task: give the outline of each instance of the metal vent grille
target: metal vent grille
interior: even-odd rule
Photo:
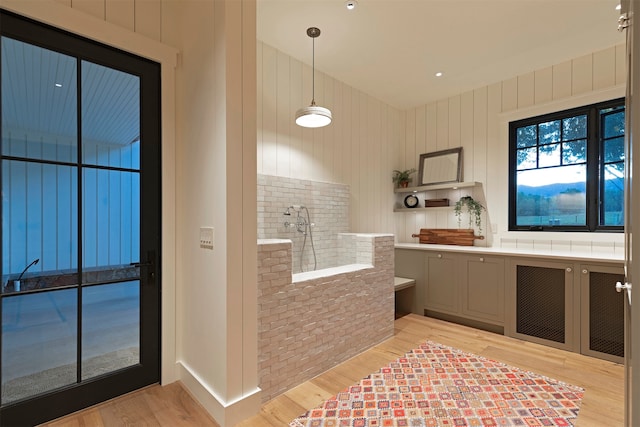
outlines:
[[[624,293],[619,293],[614,290],[616,281],[624,282],[624,275],[594,272],[589,272],[589,314],[590,350],[617,356],[624,357]]]
[[[565,343],[565,269],[527,266],[517,266],[517,299],[516,314],[517,332],[523,334],[561,343]]]

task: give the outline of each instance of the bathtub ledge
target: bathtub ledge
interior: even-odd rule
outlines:
[[[292,274],[292,282],[295,283],[321,278],[347,273],[373,268],[373,265],[369,264],[349,264],[347,265],[327,268],[319,270],[304,272],[300,273]]]

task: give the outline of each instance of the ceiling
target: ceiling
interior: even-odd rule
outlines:
[[[543,68],[624,42],[624,34],[617,31],[618,11],[614,9],[619,0],[358,0],[355,10],[347,10],[345,0],[257,0],[257,39],[309,65],[312,60],[312,40],[305,34],[309,26],[319,27],[322,33],[315,41],[315,65],[317,70],[397,108],[407,109]],[[444,76],[436,77],[435,72],[442,72]],[[316,96],[318,104],[322,105],[321,97]]]
[[[77,58],[7,37],[2,37],[2,88],[1,92],[3,137],[16,142],[10,150],[16,149],[15,155],[23,150],[24,140],[44,141],[55,146],[76,145],[77,130]],[[139,77],[117,70],[82,60],[81,75],[82,89],[82,139],[85,144],[89,142],[103,146],[114,144],[118,148],[137,141],[140,135]]]

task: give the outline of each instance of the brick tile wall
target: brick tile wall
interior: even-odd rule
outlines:
[[[342,237],[349,241],[357,241],[357,261],[374,265],[370,268],[365,268],[328,277],[292,283],[291,266],[291,241],[271,239],[258,241],[258,301],[259,377],[264,402],[358,354],[364,350],[392,336],[394,317],[394,239],[392,235],[350,234]]]

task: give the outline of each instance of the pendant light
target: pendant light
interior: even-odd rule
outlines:
[[[315,40],[321,33],[319,29],[315,27],[311,27],[307,29],[307,35],[312,38],[313,43],[312,58],[312,98],[310,106],[299,109],[296,113],[296,124],[303,127],[314,128],[326,126],[331,123],[332,117],[331,111],[329,109],[315,105]]]

